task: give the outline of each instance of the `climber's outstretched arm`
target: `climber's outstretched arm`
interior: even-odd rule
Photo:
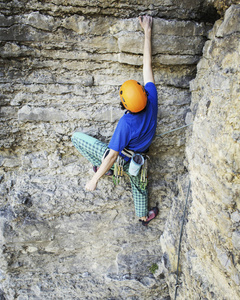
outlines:
[[[90,181],[86,184],[85,189],[88,191],[93,191],[96,189],[97,185],[98,182],[101,177],[112,167],[118,156],[119,152],[118,152],[111,149],[110,150],[109,154],[105,157],[101,165],[98,170],[94,175]]]
[[[150,16],[140,16],[139,19],[140,24],[144,31],[145,35],[144,44],[143,63],[143,72],[144,86],[147,82],[151,82],[155,83],[152,69],[152,62],[151,43],[151,37],[152,21],[152,17]]]

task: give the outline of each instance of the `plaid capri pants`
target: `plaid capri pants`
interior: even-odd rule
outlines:
[[[95,166],[101,166],[102,158],[108,146],[104,143],[90,136],[80,132],[75,132],[72,137],[72,141],[77,150]],[[128,175],[130,179],[135,208],[135,212],[138,217],[143,217],[148,215],[148,192],[147,188],[141,188],[140,179],[140,172],[138,176],[133,176],[128,173],[129,166],[129,162],[126,162],[124,166],[124,172]]]

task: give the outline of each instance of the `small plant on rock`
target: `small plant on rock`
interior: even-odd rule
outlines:
[[[155,263],[153,263],[149,269],[149,270],[152,274],[156,274],[155,273],[158,269],[158,265]]]
[[[222,16],[223,16],[226,10],[233,4],[239,4],[239,0],[216,0],[214,3],[215,8],[216,8],[219,15]]]

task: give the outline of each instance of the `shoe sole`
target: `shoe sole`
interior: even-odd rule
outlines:
[[[153,211],[153,217],[147,221],[143,221],[139,220],[141,221],[143,226],[147,226],[150,222],[151,221],[155,218],[156,218],[159,212],[159,209],[157,207],[153,207],[155,208],[152,208],[149,212]]]

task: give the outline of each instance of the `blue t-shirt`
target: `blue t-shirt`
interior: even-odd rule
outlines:
[[[148,97],[146,108],[141,112],[134,114],[127,112],[123,115],[119,121],[112,137],[108,146],[111,149],[117,151],[128,161],[130,159],[125,157],[120,153],[125,147],[136,152],[142,152],[146,151],[149,147],[155,134],[157,123],[158,102],[157,97],[157,91],[155,86],[153,82],[148,82],[145,86],[145,90],[147,91]]]

